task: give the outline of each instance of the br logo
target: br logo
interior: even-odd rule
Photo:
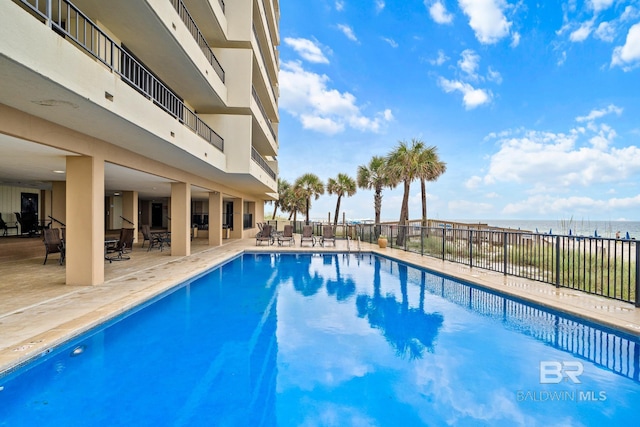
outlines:
[[[565,379],[576,384],[582,383],[581,382],[578,377],[583,373],[584,368],[582,363],[577,361],[565,361],[561,362],[555,361],[540,361],[540,384],[555,384],[559,383]]]

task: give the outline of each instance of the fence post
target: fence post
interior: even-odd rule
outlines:
[[[421,237],[421,256],[424,256],[424,237],[425,227],[421,227],[421,233],[420,231]]]
[[[445,258],[445,250],[446,232],[446,228],[443,228],[442,231],[442,259],[444,262]]]
[[[635,257],[636,261],[635,272],[635,306],[640,308],[640,243],[635,243],[636,251]]]
[[[556,288],[560,288],[560,240],[559,236],[556,236],[556,254],[555,258],[556,264]]]
[[[508,236],[507,232],[503,232],[503,254],[504,252],[503,261],[503,269],[504,275],[507,275],[508,257],[508,245],[507,240]]]
[[[469,240],[469,263],[470,267],[473,267],[473,230],[470,230],[469,228],[469,236],[468,234]]]

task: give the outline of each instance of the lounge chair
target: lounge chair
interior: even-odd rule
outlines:
[[[120,232],[120,236],[115,246],[106,248],[107,253],[112,252],[117,252],[117,255],[109,257],[105,255],[105,259],[109,260],[110,264],[113,261],[129,260],[130,256],[126,255],[128,248],[131,252],[134,238],[134,233],[135,229],[131,228],[122,228]]]
[[[334,228],[330,225],[324,225],[323,228],[323,232],[321,237],[320,238],[320,244],[324,247],[326,242],[327,243],[331,243],[335,246],[335,237],[333,229]]]
[[[45,247],[45,259],[43,265],[46,265],[47,260],[50,253],[60,253],[59,265],[62,265],[64,261],[65,255],[65,247],[63,242],[60,236],[60,230],[57,228],[50,229],[43,229],[43,240]]]
[[[303,227],[301,239],[300,240],[301,245],[302,247],[305,242],[309,242],[314,246],[315,246],[316,240],[314,236],[313,235],[313,229],[311,225],[304,225]]]
[[[262,243],[263,242],[267,242],[268,246],[269,245],[273,244],[274,240],[274,239],[271,234],[271,229],[272,231],[271,225],[265,223],[262,227],[261,231],[256,235],[256,245],[258,245]]]
[[[293,226],[291,225],[285,225],[284,227],[283,234],[279,235],[278,238],[278,245],[282,245],[283,243],[287,243],[291,246],[292,244],[295,245],[295,239],[293,235]]]

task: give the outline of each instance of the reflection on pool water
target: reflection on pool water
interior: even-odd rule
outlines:
[[[69,343],[17,372],[0,377],[0,426],[87,425],[97,426],[132,425],[325,426],[514,425],[634,425],[640,403],[639,361],[640,340],[537,307],[533,307],[444,277],[369,254],[247,254],[185,284],[160,299]]]

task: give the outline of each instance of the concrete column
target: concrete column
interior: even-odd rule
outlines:
[[[222,196],[221,192],[209,192],[209,212],[208,216],[209,220],[208,226],[209,240],[209,246],[220,246],[222,243],[222,217],[223,213]]]
[[[231,233],[230,237],[234,239],[243,239],[243,220],[244,208],[243,199],[239,198],[233,199],[233,229]]]
[[[53,181],[52,184],[52,193],[51,212],[51,216],[62,222],[66,224],[66,181]],[[55,223],[54,227],[63,227],[59,224]]]
[[[122,194],[122,216],[133,223],[133,224],[123,220],[122,226],[125,228],[135,228],[134,237],[134,243],[138,243],[138,232],[139,228],[138,219],[138,191],[124,191]]]
[[[66,187],[66,283],[72,285],[92,285],[104,283],[104,161],[93,157],[79,156],[68,156],[66,162],[66,172],[67,176]]]
[[[170,216],[171,218],[170,224],[171,238],[171,256],[189,256],[191,247],[190,241],[191,195],[191,188],[189,183],[175,182],[171,186]]]

